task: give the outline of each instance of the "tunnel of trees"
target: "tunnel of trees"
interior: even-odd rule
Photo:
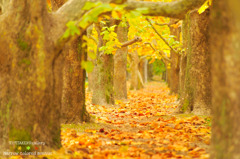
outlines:
[[[173,121],[177,121],[180,114],[194,116],[190,119],[201,119],[210,120],[211,132],[211,141],[206,152],[206,158],[227,159],[240,159],[240,127],[238,123],[240,111],[240,2],[233,0],[150,0],[146,1],[122,0],[0,0],[0,151],[0,155],[6,158],[20,152],[33,152],[32,144],[13,143],[14,141],[45,142],[34,150],[45,152],[57,151],[62,147],[66,149],[64,135],[66,125],[69,132],[67,136],[77,138],[78,134],[72,129],[71,125],[82,125],[87,122],[94,123],[94,115],[98,115],[100,109],[93,113],[93,108],[104,108],[106,114],[113,110],[118,110],[117,118],[122,114],[129,115],[130,105],[135,102],[137,106],[153,104],[155,100],[167,101],[173,99],[176,107],[170,116]],[[144,154],[151,158],[161,158],[176,157],[173,153],[168,153],[165,143],[165,147],[156,154]],[[88,159],[94,148],[88,146],[79,149],[84,154],[80,157]],[[128,147],[120,147],[119,153],[128,152],[131,144],[127,142]],[[183,157],[188,154],[182,148],[176,150]],[[163,133],[165,129],[160,125],[157,130],[158,135]],[[165,96],[158,97],[156,93],[161,93],[168,90]],[[146,130],[136,126],[137,133],[141,133]],[[108,134],[105,127],[100,129],[99,133]],[[144,111],[151,114],[151,109],[149,105]],[[159,92],[153,86],[166,88]],[[83,143],[76,141],[80,146],[90,141],[86,139]],[[152,102],[137,102],[133,97],[143,101],[148,100]],[[174,127],[181,133],[178,122]],[[75,150],[71,150],[70,156],[74,158]],[[157,109],[154,113],[158,116],[162,112]],[[158,84],[151,86],[151,81],[158,81]],[[149,97],[142,96],[145,89]],[[142,111],[133,113],[143,116]],[[129,134],[125,139],[134,139]],[[108,119],[109,123],[114,123],[114,119]],[[170,143],[174,143],[174,140],[166,140]],[[118,145],[126,145],[126,142],[122,142]],[[111,128],[111,132],[119,131]],[[193,149],[200,153],[201,149]],[[200,129],[205,124],[196,127]],[[144,158],[139,153],[137,157]],[[193,151],[189,147],[186,151]],[[97,117],[95,121],[103,118]],[[160,119],[166,121],[165,117]],[[92,135],[96,133],[91,130]],[[113,153],[112,158],[117,154]]]

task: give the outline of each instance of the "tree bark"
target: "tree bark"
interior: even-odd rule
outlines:
[[[62,122],[65,123],[78,123],[84,121],[89,121],[90,117],[86,110],[85,101],[85,82],[86,74],[85,70],[81,67],[81,61],[86,61],[87,53],[86,47],[82,47],[84,41],[80,36],[79,38],[69,43],[67,48],[65,50],[67,53],[65,58],[64,73],[63,81],[64,81],[63,87],[62,108]]]
[[[114,98],[113,79],[114,71],[114,59],[112,54],[104,54],[104,50],[100,52],[98,48],[98,51],[98,53],[96,63],[97,64],[96,69],[96,81],[95,86],[93,90],[92,103],[95,104],[101,105],[108,104],[113,104],[115,103]],[[100,26],[100,24],[96,26],[96,29],[98,33],[98,38],[99,38],[98,43],[98,47],[99,48],[107,43],[105,42],[107,41],[103,40],[103,36],[100,33],[100,31],[103,26]],[[108,27],[112,26],[112,25],[116,24],[114,20],[112,19],[108,21],[106,21]]]
[[[141,59],[140,58],[139,66],[138,66],[143,82],[143,83],[147,83],[147,59],[145,58]]]
[[[62,88],[62,78],[58,79],[58,75],[61,74],[62,69],[60,52],[56,51],[53,34],[59,34],[58,29],[53,30],[52,26],[58,26],[53,17],[50,17],[46,9],[46,1],[36,1],[23,0],[21,1],[15,1],[11,4],[11,8],[5,16],[0,17],[0,48],[1,52],[0,61],[0,75],[1,73],[0,82],[0,108],[1,112],[0,125],[1,125],[0,134],[1,152],[8,148],[8,141],[38,141],[45,142],[46,145],[42,147],[42,150],[55,149],[59,148],[61,146],[60,137],[60,112]],[[16,151],[16,145],[12,145],[12,149]]]
[[[139,62],[140,60],[136,49],[131,55],[131,59],[130,70],[131,74],[130,85],[130,89],[133,90],[137,90],[142,88],[143,86],[140,80],[142,80],[139,77]]]
[[[189,24],[185,26],[189,26],[189,31],[186,36],[188,41],[187,48],[186,47],[187,53],[187,61],[185,77],[183,96],[184,96],[181,102],[182,104],[182,112],[192,111],[196,114],[206,115],[210,115],[211,105],[211,75],[210,70],[211,66],[208,38],[208,28],[209,14],[209,10],[206,10],[204,13],[200,14],[197,11],[191,12],[189,16],[187,16]]]
[[[212,145],[211,158],[215,159],[228,158],[236,159],[240,158],[240,153],[239,149],[240,145],[240,129],[239,125],[240,107],[240,57],[240,16],[239,18],[240,11],[238,6],[240,5],[239,1],[232,0],[226,1],[223,0],[213,1],[211,13],[211,22],[210,33],[211,37],[210,42],[211,46],[212,72],[212,96],[213,112],[212,135]]]
[[[127,58],[128,48],[126,47],[122,47],[118,49],[117,50],[114,56],[114,85],[115,99],[127,99],[127,86],[126,81],[127,81],[126,77],[127,63]],[[128,41],[128,26],[124,27],[122,26],[118,26],[117,29],[117,35],[119,42],[124,43],[122,42]]]
[[[177,94],[179,89],[179,72],[180,68],[179,67],[180,59],[180,55],[175,54],[172,50],[171,52],[171,68],[170,72],[171,76],[170,83],[171,83],[170,85],[170,89],[171,93]],[[170,31],[171,35],[172,35],[176,36],[175,40],[178,41],[180,41],[180,32],[181,32],[180,28],[174,28],[170,26]],[[174,21],[176,20],[171,19],[170,22]]]
[[[148,78],[147,78],[150,82],[152,80],[153,76],[153,70],[152,66],[153,68],[152,64],[149,64],[149,62],[147,67],[148,73]]]

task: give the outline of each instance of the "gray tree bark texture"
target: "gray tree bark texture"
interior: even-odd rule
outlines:
[[[205,115],[209,115],[211,111],[211,71],[210,73],[211,67],[210,56],[208,34],[209,14],[209,10],[206,10],[204,13],[200,14],[196,11],[191,12],[191,14],[185,18],[189,18],[187,26],[189,27],[187,31],[188,31],[187,35],[183,35],[188,39],[183,39],[188,41],[186,51],[187,49],[187,60],[185,78],[183,96],[181,103],[182,103],[182,112],[191,111],[196,114]],[[185,31],[182,33],[186,33]]]
[[[54,17],[49,16],[49,14],[46,8],[46,1],[24,0],[20,1],[12,1],[11,8],[0,17],[0,48],[1,52],[0,61],[0,76],[0,108],[1,112],[0,119],[0,150],[3,151],[8,148],[8,141],[41,141],[47,143],[42,149],[56,149],[61,146],[60,137],[60,112],[62,89],[62,78],[58,78],[62,71],[62,60],[59,50],[55,48],[55,35],[61,34],[61,28],[54,30],[53,26],[59,26]],[[15,150],[14,145],[10,149]]]
[[[85,82],[86,74],[85,70],[81,67],[81,61],[85,61],[86,60],[87,52],[86,47],[82,47],[82,45],[85,41],[81,38],[83,37],[79,37],[74,40],[71,41],[66,44],[62,52],[63,52],[64,62],[64,70],[63,77],[60,74],[59,78],[63,78],[63,90],[62,94],[61,111],[61,122],[64,123],[77,123],[90,120],[89,115],[86,110],[85,101]],[[63,5],[66,1],[67,0],[51,0],[52,10],[55,11]]]
[[[106,104],[110,104],[110,105],[115,103],[114,98],[113,76],[114,74],[114,59],[112,54],[105,54],[104,51],[99,51],[99,48],[98,50],[96,64],[96,74],[95,85],[93,89],[92,103],[95,104],[102,105]],[[100,32],[102,27],[105,27],[101,25],[103,24],[98,24],[96,27],[96,29],[98,33],[98,48],[105,45],[106,44],[106,40],[103,40],[103,37]],[[116,24],[116,21],[113,19],[108,20],[110,21],[106,21],[106,27],[107,25],[108,27],[112,26]]]
[[[85,82],[86,74],[85,70],[81,67],[81,61],[86,61],[87,53],[86,47],[82,47],[84,42],[86,42],[80,37],[75,40],[69,43],[68,42],[68,47],[66,47],[64,51],[66,52],[65,59],[64,69],[63,82],[62,105],[62,119],[62,123],[79,123],[85,121],[89,121],[90,119],[89,115],[86,110],[85,99]]]
[[[233,0],[225,1],[223,0],[213,1],[211,13],[210,40],[211,47],[212,71],[212,97],[213,113],[212,134],[211,159],[218,159],[227,158],[236,159],[240,158],[240,153],[239,149],[240,145],[240,128],[239,124],[240,108],[240,97],[239,99],[240,91],[240,15],[240,9],[239,11],[240,2]]]
[[[128,49],[127,47],[118,48],[114,56],[114,91],[115,99],[127,99],[127,81],[126,77],[127,63],[127,57]],[[124,43],[122,42],[128,41],[128,26],[124,27],[120,26],[118,26],[116,31],[119,42]]]

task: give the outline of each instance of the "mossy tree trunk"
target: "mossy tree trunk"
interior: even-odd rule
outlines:
[[[87,57],[87,51],[86,47],[83,47],[83,43],[86,42],[80,37],[75,40],[74,41],[69,43],[65,50],[66,52],[64,69],[63,84],[62,108],[62,122],[65,123],[78,123],[84,121],[89,121],[89,115],[86,110],[85,101],[85,82],[86,74],[85,70],[81,67],[81,61],[86,61]]]
[[[58,78],[58,77],[62,70],[62,62],[60,56],[59,50],[56,50],[56,45],[53,33],[57,35],[62,33],[59,29],[53,30],[52,26],[58,26],[53,17],[49,16],[46,6],[46,1],[24,0],[20,1],[15,1],[11,4],[11,8],[6,15],[0,18],[0,48],[1,52],[0,61],[0,76],[0,108],[1,112],[0,119],[0,135],[1,151],[8,147],[8,141],[39,141],[47,143],[42,150],[51,148],[55,149],[61,147],[60,136],[60,113],[62,89],[62,78]]]
[[[206,10],[204,13],[200,14],[196,11],[191,12],[189,16],[190,20],[189,21],[189,33],[187,33],[189,40],[188,38],[187,53],[187,61],[184,86],[185,85],[184,97],[182,103],[182,112],[189,111],[193,111],[193,113],[198,114],[205,115],[209,115],[211,110],[211,75],[210,71],[211,65],[209,48],[208,33],[209,10]]]
[[[233,0],[225,1],[223,0],[213,1],[211,13],[211,22],[210,33],[211,37],[210,41],[211,47],[212,71],[212,92],[213,118],[212,129],[211,156],[210,158],[214,159],[218,159],[227,158],[236,159],[240,158],[240,153],[239,149],[240,145],[240,128],[239,124],[240,108],[240,97],[239,99],[240,91],[240,15],[240,9],[239,11],[240,2]]]
[[[81,47],[84,45],[82,45],[85,41],[80,37],[78,37],[78,38],[74,40],[67,43],[66,46],[62,52],[63,52],[64,56],[64,62],[63,85],[62,102],[61,113],[62,117],[61,122],[64,123],[78,123],[84,121],[89,121],[89,116],[86,110],[85,101],[85,82],[86,74],[85,70],[81,68],[81,61],[86,60],[87,52],[86,47]],[[51,0],[52,8],[53,11],[55,11],[63,5],[67,0]],[[58,78],[62,78],[61,74]]]
[[[127,64],[127,57],[128,49],[127,47],[118,48],[114,56],[114,90],[115,94],[114,94],[116,99],[127,99],[127,86],[126,82],[127,82],[126,76]],[[120,43],[127,41],[128,39],[128,26],[121,26],[119,25],[116,30],[118,39]]]
[[[96,76],[95,85],[93,90],[92,103],[95,104],[103,105],[106,104],[114,104],[114,92],[113,85],[114,65],[114,61],[113,54],[105,54],[104,51],[99,51],[99,48],[98,50],[96,62]],[[107,41],[103,40],[103,36],[100,34],[102,26],[101,27],[100,24],[96,26],[96,29],[98,33],[98,48],[105,45],[107,43],[105,42]],[[106,26],[110,27],[111,26],[116,24],[115,21],[116,20],[111,19],[108,21],[106,21]]]

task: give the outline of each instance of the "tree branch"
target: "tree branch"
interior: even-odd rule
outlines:
[[[143,13],[143,15],[152,16],[162,16],[167,17],[180,19],[184,19],[186,13],[189,11],[199,7],[206,1],[204,0],[177,0],[179,1],[167,2],[157,2],[139,1],[129,1],[125,3],[128,6],[124,9],[131,10],[133,10],[139,8],[147,8],[149,12]]]
[[[157,34],[164,42],[175,54],[179,56],[179,52],[177,51],[169,45],[169,44],[165,39],[156,29],[151,22],[149,18],[146,18],[146,19],[149,23],[153,29]]]
[[[122,4],[122,3],[126,5],[125,9],[128,10],[134,10],[138,8],[147,8],[149,12],[143,13],[144,15],[153,16],[162,16],[180,19],[183,19],[186,13],[189,11],[199,7],[206,1],[204,0],[182,0],[171,2],[152,2],[138,1],[134,1],[118,0],[91,0],[91,2],[95,2],[99,1],[105,3],[109,3],[109,2],[118,4]],[[67,21],[79,19],[86,11],[82,10],[83,7],[88,0],[68,0],[59,10],[58,8],[57,13],[62,15],[63,17],[67,19]]]
[[[142,41],[143,40],[139,37],[135,36],[134,39],[127,41],[122,43],[121,47],[126,47],[126,46],[134,44],[134,43]]]
[[[83,15],[87,13],[87,11],[82,9],[85,5],[85,3],[91,1],[91,2],[95,2],[99,1],[103,3],[109,3],[109,2],[118,4],[122,4],[122,3],[126,5],[125,9],[128,10],[134,10],[138,8],[147,8],[148,12],[147,13],[143,13],[144,15],[155,16],[162,16],[180,19],[183,19],[185,14],[189,11],[199,7],[206,1],[204,0],[182,0],[171,2],[153,2],[135,1],[117,0],[68,0],[66,3],[55,12],[52,14],[54,14],[59,17],[62,17],[61,21],[59,25],[64,31],[66,27],[67,26],[65,26],[68,21],[80,21],[83,16]],[[71,38],[67,39],[63,40],[65,41],[61,41],[59,46],[63,46],[65,42],[69,41],[70,39]],[[59,42],[59,38],[55,41]],[[59,35],[60,38],[63,35]],[[85,31],[84,29],[83,32]]]
[[[179,20],[174,20],[176,21],[172,21],[168,23],[156,23],[158,22],[154,23],[159,26],[165,26],[165,25],[169,26],[175,24],[179,22]]]
[[[150,46],[156,53],[158,51],[159,55],[165,60],[171,63],[172,63],[172,62],[171,58],[170,60],[167,56],[166,57],[164,52],[160,50],[160,51],[156,50],[150,42],[146,42],[143,44],[150,45]]]

